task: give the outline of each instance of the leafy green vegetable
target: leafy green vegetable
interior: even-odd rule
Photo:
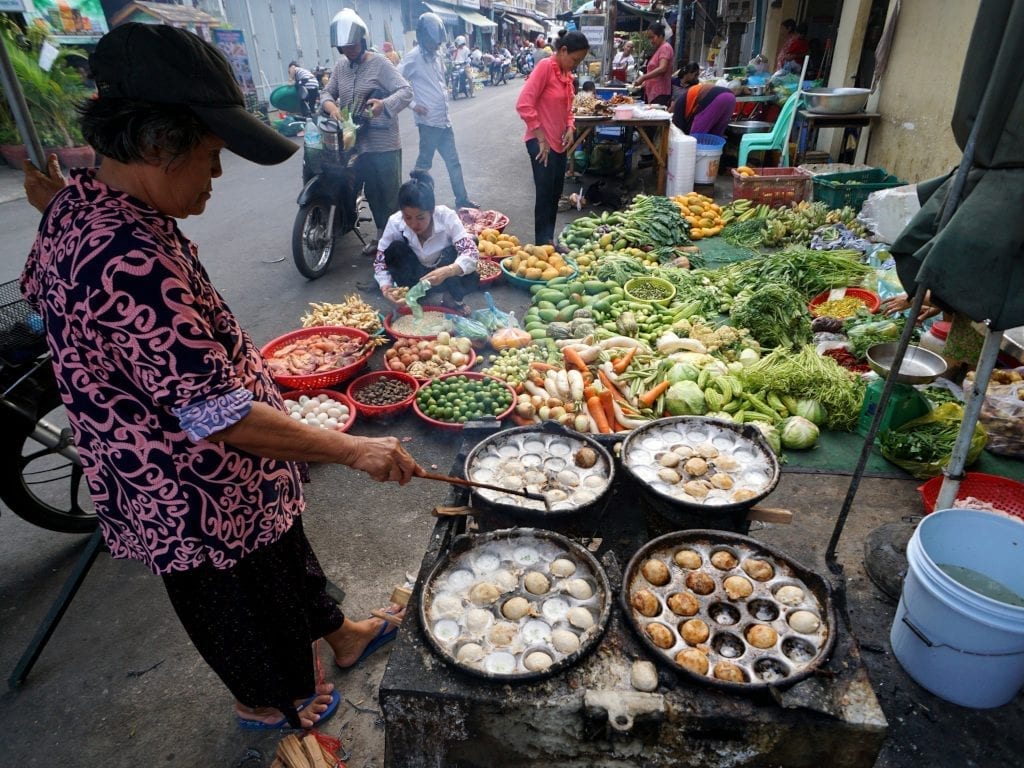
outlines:
[[[858,420],[864,392],[864,385],[861,379],[840,366],[831,358],[819,356],[813,346],[808,345],[795,352],[783,349],[774,351],[744,370],[741,375],[745,385],[755,391],[776,391],[798,398],[816,399],[827,409],[826,428],[839,431],[853,431]]]
[[[784,284],[771,283],[761,286],[757,291],[737,300],[732,309],[731,316],[734,326],[747,329],[756,340],[764,347],[782,346],[787,348],[801,345],[810,340],[810,317],[804,302],[798,293]]]
[[[827,289],[858,285],[874,269],[858,261],[862,255],[856,250],[819,251],[798,246],[792,246],[777,252],[734,264],[720,270],[728,288],[733,295],[744,289],[757,290],[765,283],[779,283],[792,287],[807,301]]]

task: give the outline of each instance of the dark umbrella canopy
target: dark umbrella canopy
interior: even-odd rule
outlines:
[[[918,184],[922,208],[892,246],[900,278],[910,294],[920,282],[928,287],[939,304],[999,331],[1024,324],[1024,4],[1013,0],[982,0],[969,46],[952,121],[953,134],[962,150],[967,146],[968,136],[977,121],[972,169],[959,205],[946,226],[939,232],[940,214],[953,182],[953,175]]]

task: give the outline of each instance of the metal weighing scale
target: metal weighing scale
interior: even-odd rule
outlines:
[[[907,349],[899,371],[896,375],[896,382],[879,427],[879,434],[888,429],[892,429],[928,413],[931,409],[930,402],[913,386],[932,382],[946,371],[947,363],[942,357],[918,346],[910,345]],[[885,383],[884,379],[891,375],[891,366],[896,354],[898,343],[892,342],[875,345],[869,348],[866,355],[870,367],[880,378],[869,383],[866,390],[857,426],[858,434],[867,435],[878,406]]]

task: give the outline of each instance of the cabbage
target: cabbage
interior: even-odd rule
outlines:
[[[750,367],[760,359],[760,354],[755,350],[748,348],[744,348],[739,355],[739,361],[746,367]]]
[[[666,407],[669,413],[674,416],[695,415],[704,415],[707,409],[704,394],[695,381],[685,380],[672,385],[666,392]]]
[[[667,375],[668,381],[672,384],[687,380],[695,382],[699,375],[699,370],[693,365],[686,363],[679,362],[672,365]]]
[[[796,404],[795,415],[802,417],[816,425],[821,425],[827,420],[827,411],[820,403],[815,400],[809,399],[799,399]]]
[[[753,424],[762,434],[771,449],[776,455],[780,455],[782,451],[781,443],[778,429],[774,425],[759,421],[754,421]]]
[[[819,429],[814,423],[801,416],[792,416],[785,419],[778,428],[782,447],[786,449],[797,450],[809,449],[815,447],[819,434]]]

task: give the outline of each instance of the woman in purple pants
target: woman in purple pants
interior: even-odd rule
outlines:
[[[699,69],[698,64],[688,64],[683,69],[680,82],[686,89],[676,102],[673,111],[673,123],[687,134],[713,134],[722,138],[735,110],[736,98],[732,91],[727,88],[713,85],[709,83],[699,84]]]

